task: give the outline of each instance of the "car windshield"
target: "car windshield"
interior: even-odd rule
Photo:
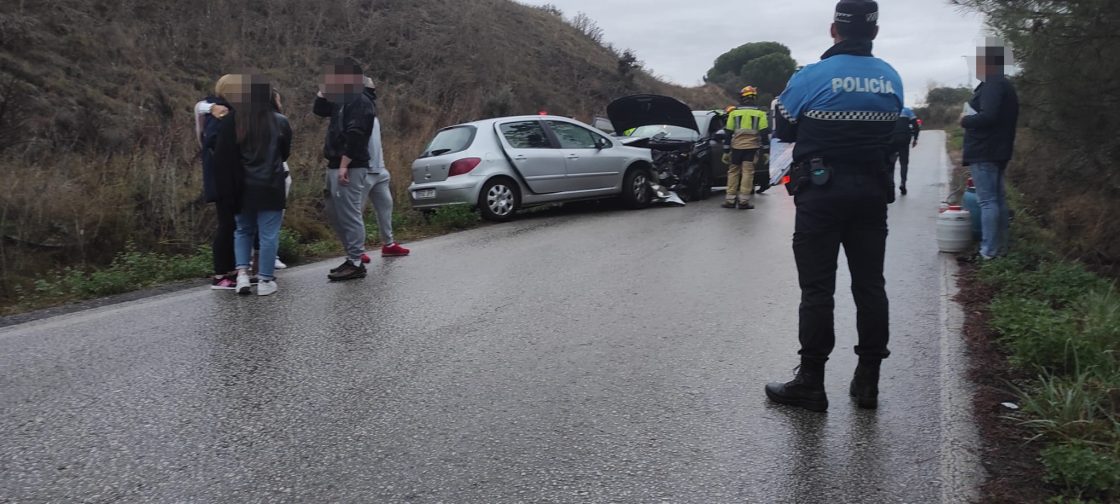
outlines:
[[[468,148],[473,141],[476,130],[473,126],[460,126],[446,129],[439,131],[424,151],[421,158],[438,156],[460,152]]]
[[[648,125],[639,127],[633,130],[628,136],[635,137],[647,137],[659,140],[670,140],[695,141],[699,139],[699,134],[694,130],[677,126],[667,125]]]

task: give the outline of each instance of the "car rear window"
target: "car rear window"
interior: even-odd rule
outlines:
[[[467,149],[473,142],[477,129],[473,126],[460,126],[445,129],[438,132],[420,157],[420,158],[439,156],[460,152]]]

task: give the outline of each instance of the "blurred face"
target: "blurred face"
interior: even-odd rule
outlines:
[[[1003,41],[996,38],[987,38],[984,46],[978,46],[976,49],[976,74],[979,80],[983,80],[990,76],[1003,75],[1006,73],[1006,66],[1013,63],[1011,53],[1003,42]]]
[[[251,81],[249,76],[241,74],[232,75],[222,83],[222,88],[220,91],[220,96],[230,102],[236,104],[241,104],[248,103],[250,99],[251,87]]]
[[[363,83],[363,76],[358,74],[343,73],[337,72],[332,66],[324,77],[324,93],[330,101],[339,102],[347,102],[362,91]]]

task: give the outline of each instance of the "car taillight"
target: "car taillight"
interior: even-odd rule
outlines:
[[[450,167],[448,177],[466,174],[470,172],[480,164],[482,160],[479,158],[464,158],[453,162]]]

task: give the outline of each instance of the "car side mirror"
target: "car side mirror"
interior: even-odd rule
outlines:
[[[607,140],[601,137],[595,137],[595,145],[598,150],[602,150],[608,146]]]

